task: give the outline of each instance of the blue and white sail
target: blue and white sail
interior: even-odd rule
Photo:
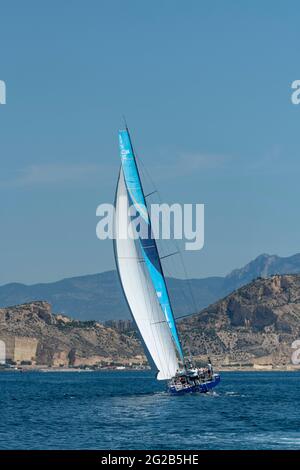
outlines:
[[[168,379],[174,376],[179,368],[179,360],[183,362],[184,358],[175,322],[156,243],[151,230],[151,223],[128,131],[119,131],[119,142],[121,159],[122,163],[116,195],[115,226],[115,256],[122,286],[131,311],[138,327],[146,347],[159,372],[157,379]],[[148,233],[149,237],[134,239],[133,233],[126,237],[122,236],[125,228],[130,227],[131,219],[128,208],[133,205],[140,218],[140,224],[145,224],[144,230],[140,226],[140,233]],[[125,205],[121,201],[125,201]]]

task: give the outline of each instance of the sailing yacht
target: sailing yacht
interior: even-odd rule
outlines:
[[[214,373],[210,363],[207,368],[200,370],[193,367],[191,363],[187,365],[175,320],[161,261],[155,238],[152,231],[150,218],[128,127],[124,130],[119,131],[119,145],[121,162],[115,198],[114,233],[114,249],[115,259],[121,285],[130,310],[141,337],[145,352],[151,365],[157,372],[156,379],[167,381],[168,391],[173,394],[178,394],[199,392],[206,393],[219,383],[220,376]],[[133,206],[139,217],[139,234],[144,234],[136,236],[132,222],[132,216],[129,209]]]

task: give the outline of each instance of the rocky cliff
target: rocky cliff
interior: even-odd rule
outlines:
[[[209,354],[217,366],[285,367],[291,364],[292,342],[300,338],[300,275],[274,275],[267,279],[259,278],[203,310],[198,314],[186,318],[178,323],[185,350],[189,352],[201,362]],[[142,348],[132,331],[126,327],[119,329],[102,325],[94,321],[82,322],[63,315],[53,315],[50,306],[47,302],[33,302],[13,307],[0,309],[0,339],[6,341],[11,358],[29,360],[31,356],[36,364],[73,365],[92,364],[113,362],[118,363],[141,363],[144,359]]]
[[[14,362],[31,361],[35,364],[65,366],[72,365],[76,366],[115,362],[124,363],[140,363],[144,361],[140,344],[136,339],[93,321],[87,322],[80,322],[63,315],[54,315],[51,311],[51,307],[47,302],[37,301],[31,303],[0,309],[0,340],[4,341],[9,359]]]
[[[260,278],[241,288],[197,314],[185,319],[180,325],[180,329],[186,349],[194,355],[201,358],[206,351],[214,358],[214,362],[220,365],[246,364],[253,365],[271,365],[281,367],[291,363],[292,345],[293,341],[300,339],[300,275],[276,275],[266,279]]]

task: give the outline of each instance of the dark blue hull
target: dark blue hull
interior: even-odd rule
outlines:
[[[215,374],[213,380],[202,383],[198,385],[191,385],[181,388],[176,387],[175,385],[171,385],[168,387],[168,391],[172,394],[177,395],[181,395],[189,393],[206,393],[210,391],[219,384],[220,380],[220,376],[217,374]]]

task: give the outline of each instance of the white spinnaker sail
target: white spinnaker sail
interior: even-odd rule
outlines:
[[[122,287],[132,314],[143,339],[145,345],[158,371],[157,379],[162,380],[172,379],[179,367],[176,351],[171,332],[146,269],[139,250],[139,241],[122,235],[127,232],[127,230],[130,220],[128,215],[129,203],[127,191],[122,168],[120,172],[116,195],[115,210],[114,236],[115,256]]]

